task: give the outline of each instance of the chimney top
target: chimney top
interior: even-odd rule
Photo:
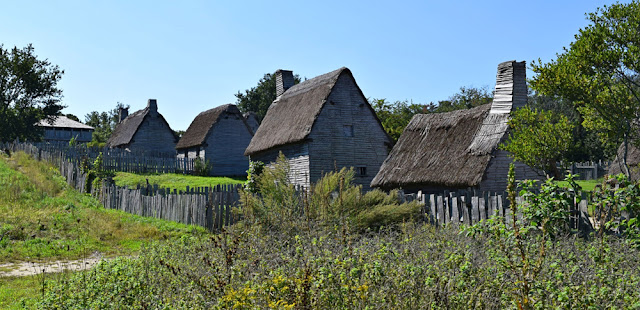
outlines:
[[[128,108],[119,108],[119,122],[122,122],[128,115]]]
[[[509,113],[514,110],[524,106],[527,104],[527,94],[528,92],[526,82],[526,65],[525,61],[519,62],[514,60],[501,63],[498,66],[493,103],[492,104],[490,113],[497,113],[501,114],[505,113]]]
[[[153,112],[157,112],[157,100],[155,99],[148,99],[147,109],[148,107],[149,109],[149,110]]]
[[[278,97],[282,95],[285,91],[294,85],[294,79],[293,72],[289,70],[286,70],[278,69],[275,74],[276,76],[276,96]]]

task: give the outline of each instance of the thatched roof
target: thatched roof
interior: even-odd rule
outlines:
[[[157,112],[157,107],[155,104],[155,99],[152,106],[150,102],[147,107],[127,116],[124,120],[117,124],[111,135],[105,145],[112,148],[127,145],[130,143],[133,137],[144,120],[150,114],[152,110],[155,110],[160,120],[164,122],[169,130],[171,130],[169,125],[161,114]],[[174,134],[175,139],[177,139]]]
[[[77,129],[94,130],[94,128],[90,126],[68,118],[65,116],[56,116],[53,121],[46,119],[40,121],[37,125],[42,127],[55,128],[64,128]]]
[[[346,66],[336,70],[302,82],[293,86],[287,90],[271,104],[263,120],[245,152],[245,155],[251,155],[274,147],[303,141],[310,133],[314,123],[338,79],[342,75],[347,75],[353,79],[351,71]]]
[[[414,186],[434,186],[460,188],[473,187],[480,183],[491,158],[491,154],[506,133],[509,114],[488,114],[492,104],[488,104],[468,110],[461,110],[444,113],[422,114],[415,115],[406,128],[371,184],[374,187],[382,187],[386,188]]]
[[[632,144],[628,144],[627,160],[627,164],[629,167],[630,175],[630,179],[634,181],[640,180],[640,149]],[[622,160],[624,152],[624,145],[621,145],[618,150],[617,155],[615,159],[611,164],[608,171],[609,175],[614,175],[618,174],[623,173]]]
[[[253,132],[246,122],[243,116],[235,105],[231,104],[225,104],[209,110],[202,112],[196,116],[176,146],[176,149],[179,149],[202,145],[206,140],[211,131],[211,130],[221,117],[231,115],[237,116],[251,134]]]

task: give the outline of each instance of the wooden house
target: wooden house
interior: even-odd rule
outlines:
[[[56,116],[54,120],[43,119],[36,125],[44,129],[43,141],[48,142],[55,142],[68,143],[73,137],[77,143],[87,143],[91,141],[94,128],[80,122],[70,119],[65,116]]]
[[[350,70],[344,67],[294,85],[292,71],[278,70],[276,76],[277,99],[273,102],[245,152],[253,160],[268,163],[275,161],[281,151],[290,163],[290,177],[293,183],[307,187],[322,177],[323,173],[330,172],[343,167],[353,167],[356,173],[355,182],[367,189],[373,177],[386,157],[392,141],[383,128],[373,109],[358,86]]]
[[[499,64],[493,103],[466,110],[461,110],[443,113],[419,114],[413,117],[370,185],[386,189],[402,188],[409,192],[420,190],[424,192],[436,192],[470,188],[482,191],[505,191],[509,165],[513,160],[506,151],[497,149],[508,135],[508,122],[511,110],[525,105],[527,101],[526,67],[524,62],[509,61]],[[544,179],[544,175],[521,163],[516,163],[516,179]]]
[[[123,108],[120,112],[120,121],[116,126],[106,144],[109,148],[119,148],[126,149],[132,152],[141,152],[149,154],[168,156],[175,156],[175,147],[178,139],[177,137],[165,119],[158,111],[156,99],[149,99],[147,107],[128,116],[128,110]]]
[[[630,180],[635,181],[640,180],[640,149],[629,142],[627,152],[627,158],[626,160],[630,175],[629,176]],[[617,151],[617,155],[613,162],[610,163],[608,174],[611,175],[616,175],[621,173],[625,173],[624,162],[623,164],[624,149],[624,145],[621,145]]]
[[[176,146],[178,158],[199,158],[209,162],[212,166],[211,175],[220,176],[235,176],[246,175],[249,161],[244,152],[252,138],[253,132],[243,116],[235,105],[227,104],[200,113],[192,122]]]

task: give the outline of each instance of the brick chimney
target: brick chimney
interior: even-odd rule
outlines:
[[[527,104],[526,66],[525,62],[508,61],[499,64],[498,67],[494,97],[490,113],[510,113],[511,111],[524,106]]]
[[[128,108],[119,108],[119,122],[122,122],[128,115]]]
[[[286,70],[278,69],[275,74],[276,76],[276,93],[277,97],[281,96],[285,91],[294,85],[294,80],[293,73],[292,71]]]
[[[158,113],[157,112],[157,100],[155,99],[148,99],[148,101],[147,108],[152,112]]]

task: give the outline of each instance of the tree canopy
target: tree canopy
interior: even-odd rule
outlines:
[[[583,118],[583,124],[585,128],[596,131],[606,143],[618,145],[621,141],[626,148],[629,142],[639,143],[640,139],[640,132],[637,121],[640,116],[640,30],[640,4],[637,0],[627,4],[615,4],[598,8],[595,12],[586,14],[590,24],[578,32],[573,43],[553,60],[547,63],[535,62],[531,66],[537,74],[531,81],[531,87],[545,95],[556,96],[574,103]],[[626,164],[626,158],[622,161]]]
[[[122,108],[127,109],[130,107],[118,101],[114,109],[104,112],[93,111],[85,116],[85,123],[90,126],[94,127],[94,130],[91,143],[90,144],[94,146],[103,146],[109,138],[119,121],[120,109]]]
[[[556,162],[564,158],[569,149],[572,142],[572,135],[573,125],[566,116],[550,111],[539,110],[528,107],[523,107],[512,112],[512,117],[509,121],[510,133],[506,142],[500,146],[501,148],[511,153],[515,159],[526,164],[531,167],[544,171],[549,176],[556,178],[561,178],[562,176],[557,167]]]
[[[259,121],[262,121],[270,105],[276,98],[276,82],[275,73],[267,73],[261,78],[256,86],[246,90],[242,94],[239,90],[235,95],[237,99],[236,104],[242,113],[250,112],[255,112]],[[299,75],[294,75],[294,83],[297,84],[301,81]]]
[[[64,72],[56,65],[52,65],[47,59],[43,60],[38,59],[31,44],[21,49],[15,47],[9,50],[0,44],[0,117],[3,123],[0,127],[0,141],[12,141],[16,139],[37,141],[41,139],[43,130],[35,124],[44,119],[53,119],[65,107],[59,103],[62,98],[62,91],[56,87]]]

